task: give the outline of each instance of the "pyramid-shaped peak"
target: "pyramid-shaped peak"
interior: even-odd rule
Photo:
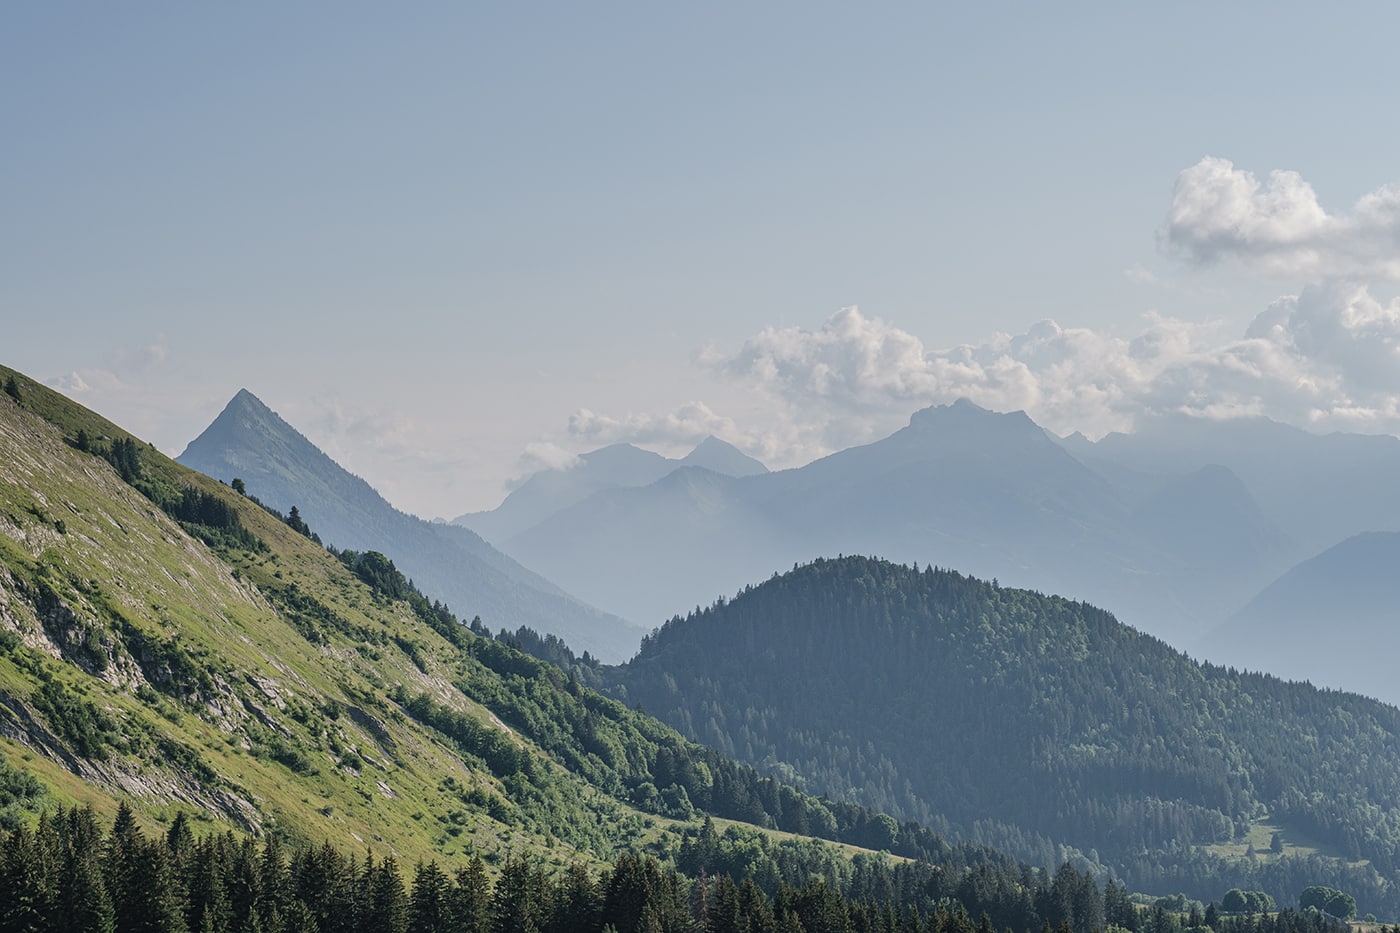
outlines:
[[[240,388],[215,420],[214,425],[222,419],[253,416],[261,419],[271,417],[278,417],[270,408],[248,389]]]
[[[735,446],[710,434],[679,462],[684,466],[698,466],[723,475],[738,477],[767,473],[768,469],[763,463],[743,453]]]

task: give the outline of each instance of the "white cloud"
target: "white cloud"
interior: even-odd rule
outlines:
[[[732,436],[739,433],[734,421],[714,413],[704,402],[689,402],[672,411],[660,414],[630,412],[619,418],[594,412],[588,409],[579,409],[569,419],[568,431],[572,437],[594,443],[610,443],[623,442],[674,444],[695,443],[712,434],[718,436]]]
[[[997,335],[985,343],[929,352],[916,336],[850,307],[834,314],[818,330],[768,328],[751,338],[734,354],[712,362],[725,373],[746,381],[783,405],[783,421],[773,438],[805,438],[810,446],[832,449],[881,437],[919,407],[966,398],[995,410],[1025,410],[1037,422],[1059,434],[1077,430],[1092,436],[1131,428],[1142,415],[1173,412],[1211,418],[1262,415],[1297,424],[1374,431],[1400,430],[1400,300],[1382,305],[1364,287],[1337,284],[1307,287],[1297,296],[1280,299],[1259,315],[1242,336],[1227,335],[1220,324],[1196,324],[1149,314],[1138,334],[1126,339],[1043,321],[1019,336]]]
[[[1312,188],[1297,172],[1274,170],[1262,184],[1253,173],[1236,168],[1230,160],[1208,157],[1179,174],[1161,241],[1167,250],[1202,265],[1232,259],[1259,273],[1303,281],[1316,281],[1334,277],[1400,279],[1400,186],[1386,186],[1361,198],[1350,214],[1328,214]]]
[[[583,462],[578,455],[553,442],[545,440],[538,440],[528,443],[516,462],[512,475],[507,482],[507,488],[514,488],[530,476],[545,470],[563,471],[572,469]]]

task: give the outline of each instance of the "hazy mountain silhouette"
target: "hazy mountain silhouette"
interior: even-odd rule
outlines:
[[[1144,420],[1133,434],[1110,434],[1094,444],[1075,436],[1062,441],[1069,450],[1095,468],[1163,473],[1187,473],[1215,463],[1227,467],[1243,481],[1264,513],[1296,542],[1303,556],[1316,554],[1353,535],[1370,530],[1400,530],[1400,440],[1393,436],[1342,433],[1316,434],[1263,418],[1218,421],[1182,416],[1167,416]]]
[[[1283,534],[1264,517],[1242,484],[1223,468],[1188,476],[1144,476],[1118,481],[1089,468],[1022,413],[996,414],[965,401],[917,412],[907,427],[880,441],[834,454],[799,469],[746,477],[723,476],[707,471],[677,472],[650,486],[597,491],[500,543],[505,550],[589,601],[648,626],[810,558],[847,553],[876,554],[896,560],[951,566],[1016,585],[1071,594],[1110,607],[1128,621],[1171,639],[1185,640],[1238,606],[1298,557]]]
[[[1400,532],[1373,532],[1356,535],[1289,570],[1228,621],[1201,641],[1201,652],[1214,661],[1368,695],[1400,705],[1400,679],[1396,675],[1396,658],[1400,656]]]
[[[676,460],[626,444],[615,444],[582,455],[570,466],[542,471],[527,478],[495,510],[459,515],[452,523],[471,528],[492,542],[503,541],[545,520],[552,515],[604,490],[646,486],[682,467],[701,467],[725,476],[750,476],[768,472],[765,466],[726,442],[710,435],[682,459]]]
[[[294,506],[324,541],[343,549],[378,550],[387,554],[431,598],[442,600],[464,616],[479,615],[492,629],[528,626],[539,632],[558,635],[577,651],[588,651],[600,658],[623,659],[635,650],[641,631],[621,619],[592,608],[494,548],[466,528],[430,523],[395,509],[365,481],[349,473],[246,390],[241,390],[207,429],[178,457],[179,462],[226,482],[242,478],[250,494],[284,513]]]

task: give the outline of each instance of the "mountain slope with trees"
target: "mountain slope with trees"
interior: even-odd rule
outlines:
[[[1266,819],[1340,857],[1328,868],[1374,895],[1393,890],[1400,859],[1400,711],[1369,699],[1200,663],[1084,604],[945,572],[852,557],[815,561],[658,629],[629,664],[614,671],[619,696],[652,712],[690,736],[818,792],[851,799],[964,836],[998,845],[1040,864],[1054,863],[1066,845],[1101,861],[1145,891],[1176,883],[1199,898],[1219,886],[1267,890],[1284,902],[1295,874],[1319,871],[1305,856],[1228,859],[1218,853]]]
[[[968,911],[986,912],[1024,931],[1065,920],[1083,933],[1127,894],[1067,865],[1041,874],[983,846],[950,844],[925,828],[840,801],[812,797],[682,738],[676,731],[584,686],[568,671],[533,658],[424,597],[383,553],[323,547],[300,515],[284,515],[175,462],[73,402],[0,367],[16,388],[0,401],[0,740],[0,924],[6,929],[425,930],[493,928],[642,929],[687,927],[706,916],[711,889],[717,910],[753,912],[760,920],[829,918],[834,930],[874,928],[861,917],[902,915],[971,933]],[[468,921],[453,911],[488,888],[482,873],[495,877],[488,908]],[[395,866],[415,864],[411,902],[403,914],[408,889]]]
[[[393,555],[399,565],[428,596],[455,606],[470,606],[493,626],[513,630],[521,626],[562,637],[577,649],[606,660],[621,661],[632,654],[643,631],[619,618],[589,607],[497,550],[467,528],[425,521],[392,508],[368,483],[346,471],[248,391],[241,389],[211,425],[180,454],[179,462],[225,482],[240,479],[257,499],[285,513],[295,507],[327,542],[342,548],[370,549]]]

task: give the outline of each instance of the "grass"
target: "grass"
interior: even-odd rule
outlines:
[[[1337,858],[1343,858],[1339,853],[1321,844],[1314,838],[1303,832],[1286,826],[1279,822],[1265,818],[1252,822],[1244,839],[1233,842],[1205,847],[1207,852],[1224,857],[1246,857],[1250,846],[1254,848],[1256,858],[1265,861],[1315,855]],[[1283,846],[1282,854],[1275,854],[1269,849],[1274,832],[1279,833]]]
[[[567,771],[518,731],[510,739],[536,760],[537,784],[522,796],[439,734],[407,717],[390,698],[399,684],[492,728],[503,728],[496,716],[453,684],[464,672],[457,648],[414,616],[407,605],[378,598],[332,555],[250,500],[142,445],[141,466],[146,479],[171,491],[191,487],[227,501],[264,550],[212,549],[195,540],[100,458],[72,446],[79,429],[98,440],[130,436],[89,411],[17,374],[26,411],[0,399],[0,577],[0,701],[0,717],[25,730],[24,715],[48,725],[32,699],[49,679],[117,725],[107,759],[67,767],[61,753],[4,741],[6,757],[44,782],[51,805],[88,804],[109,820],[123,798],[152,832],[185,808],[205,831],[255,829],[294,842],[394,855],[403,865],[433,858],[451,863],[477,854],[497,866],[511,853],[533,855],[549,866],[602,865],[623,849],[669,850],[686,824],[642,812]],[[474,666],[472,677],[503,676]],[[776,840],[800,838],[767,829]],[[14,372],[0,366],[0,382]]]

